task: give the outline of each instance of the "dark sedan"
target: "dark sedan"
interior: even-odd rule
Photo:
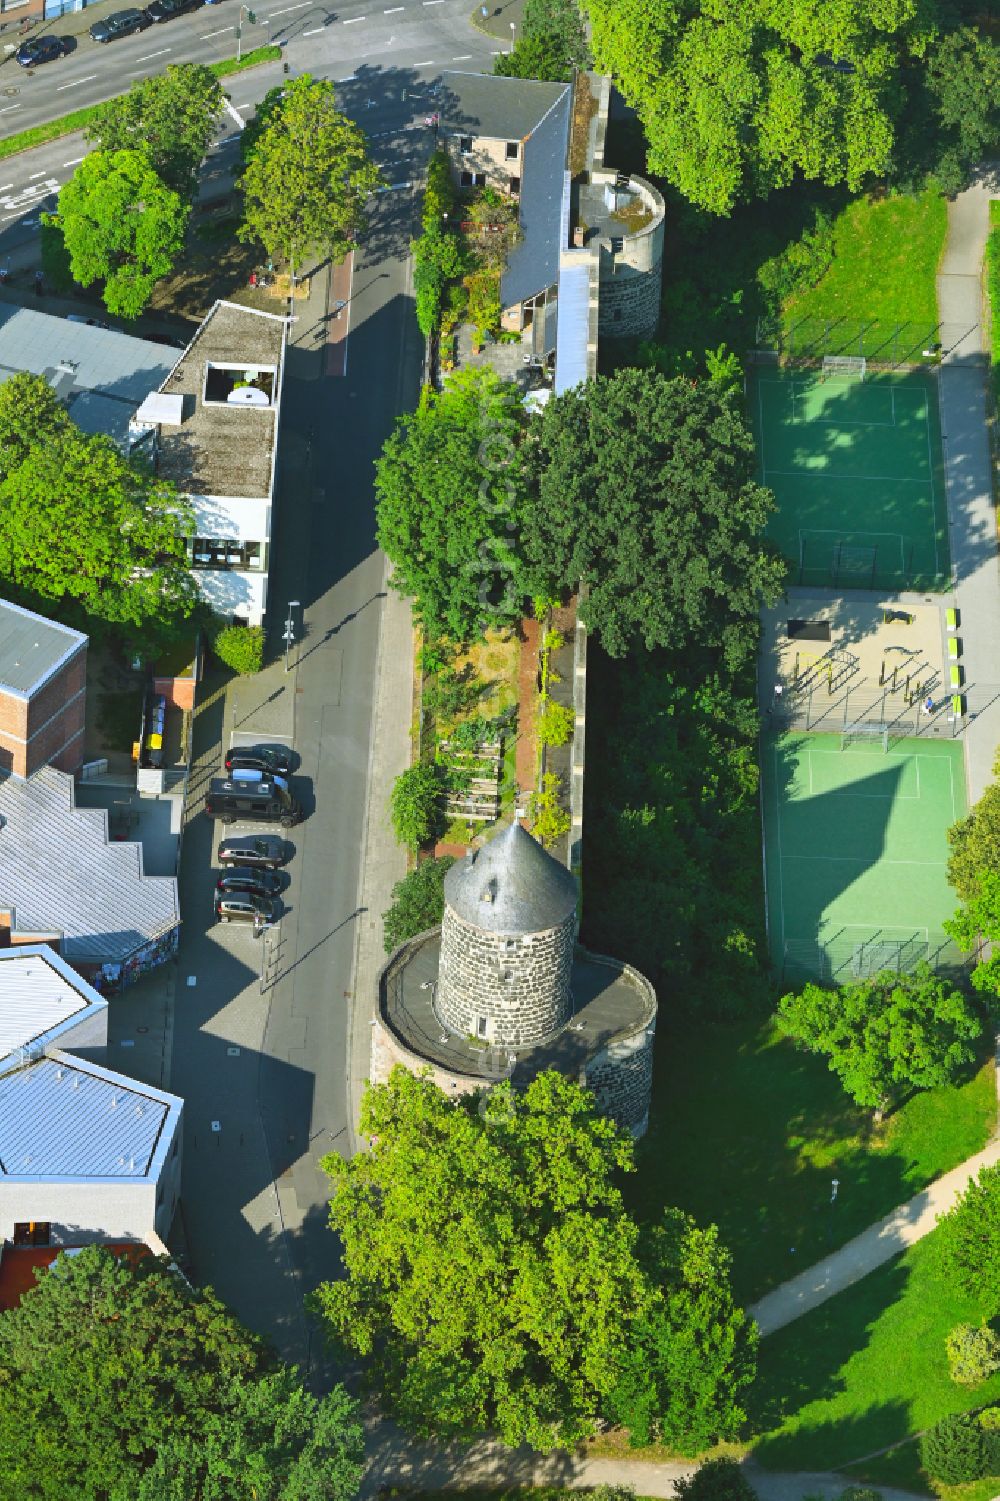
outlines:
[[[145,12],[135,9],[128,9],[110,14],[90,27],[89,34],[94,41],[102,44],[144,30],[150,23]]]
[[[276,875],[273,870],[235,866],[227,869],[216,880],[216,890],[217,894],[240,892],[252,893],[263,896],[272,897],[279,894],[284,884],[280,876]]]
[[[291,769],[292,755],[288,747],[280,745],[255,745],[251,746],[231,746],[226,755],[225,764],[227,773],[235,775],[242,770],[257,770],[271,776],[287,777]]]
[[[152,23],[160,23],[199,8],[203,5],[203,0],[153,0],[153,3],[146,7],[145,14]]]
[[[57,59],[62,56],[65,50],[65,42],[54,36],[48,35],[33,38],[22,44],[15,53],[16,61],[23,67],[30,67]]]
[[[292,849],[279,835],[253,835],[249,836],[231,836],[223,839],[218,846],[217,858],[223,866],[237,865],[271,869],[285,865],[291,857]]]

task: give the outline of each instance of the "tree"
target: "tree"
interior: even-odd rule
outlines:
[[[945,1267],[962,1291],[979,1302],[990,1319],[1000,1313],[1000,1166],[986,1166],[959,1196],[953,1209],[939,1221],[939,1236]]]
[[[21,465],[35,447],[44,447],[59,441],[72,425],[65,406],[45,378],[26,371],[15,373],[0,386],[0,483]]]
[[[956,1413],[947,1416],[923,1434],[920,1443],[921,1463],[926,1472],[935,1479],[950,1485],[959,1484],[981,1478],[985,1473],[986,1447],[985,1436],[974,1413]]]
[[[385,951],[389,953],[408,939],[441,923],[444,909],[444,878],[448,870],[455,862],[452,855],[423,860],[392,888],[392,906],[383,914]]]
[[[151,166],[144,150],[91,151],[59,193],[57,216],[74,279],[84,287],[104,279],[103,301],[112,314],[135,319],[148,303],[157,280],[170,272],[183,245],[189,209],[177,193],[166,186]]]
[[[517,41],[512,51],[499,53],[495,58],[494,75],[554,82],[568,81],[572,77],[573,65],[569,62],[558,37],[542,34],[532,36],[522,35]]]
[[[445,289],[449,280],[461,275],[467,264],[462,240],[458,234],[441,228],[434,228],[426,231],[411,247],[414,259],[414,286],[417,323],[425,338],[429,337],[440,327]]]
[[[220,81],[207,66],[190,63],[168,65],[163,72],[133,84],[130,90],[99,105],[85,135],[104,153],[133,150],[145,153],[153,169],[168,187],[186,201],[193,201],[197,190],[197,171],[208,149],[225,99]]]
[[[568,60],[570,66],[581,69],[589,67],[590,59],[585,25],[576,0],[526,0],[522,25],[522,36],[533,40],[540,38],[549,39],[558,47],[564,60]]]
[[[221,663],[241,675],[253,675],[261,670],[263,663],[265,636],[263,628],[238,625],[226,625],[217,628],[211,642],[213,652]]]
[[[925,963],[908,975],[887,971],[869,980],[859,981],[831,991],[809,983],[799,995],[786,995],[778,1005],[778,1025],[783,1034],[802,1044],[807,1050],[827,1055],[830,1068],[857,1104],[882,1111],[899,1085],[926,1090],[949,1082],[976,1057],[976,1046],[984,1028],[982,1018],[966,997],[948,982],[935,976]]]
[[[964,902],[974,901],[980,896],[980,876],[982,872],[1000,872],[1000,782],[992,781],[968,815],[948,829],[948,841],[951,847],[947,871],[949,881]],[[994,766],[995,775],[1000,774],[1000,759]]]
[[[392,823],[397,840],[415,854],[428,841],[443,832],[443,801],[444,785],[440,768],[432,763],[418,763],[404,770],[396,779],[391,792],[390,808]]]
[[[733,396],[717,385],[665,379],[650,370],[623,369],[611,378],[601,377],[550,401],[532,430],[531,461],[533,482],[524,509],[524,549],[539,576],[558,589],[586,583],[590,592],[581,613],[610,656],[621,657],[635,639],[647,646],[686,647],[694,639],[707,646],[720,645],[733,665],[754,655],[760,606],[778,599],[787,568],[761,534],[774,505],[772,494],[757,483],[754,444]]]
[[[394,587],[413,597],[417,614],[429,636],[446,635],[457,641],[471,640],[492,626],[512,625],[519,619],[530,582],[517,543],[524,486],[519,446],[524,419],[516,388],[485,369],[473,369],[450,376],[441,392],[427,390],[417,411],[400,418],[376,465],[377,539],[394,566]]]
[[[846,183],[853,193],[871,176],[885,173],[892,161],[897,118],[904,102],[899,75],[907,63],[924,55],[935,30],[934,9],[911,0],[841,0],[836,4],[817,4],[810,0],[748,0],[721,5],[715,0],[584,0],[592,25],[592,46],[598,70],[613,74],[627,101],[637,109],[649,142],[648,169],[667,178],[691,202],[716,214],[728,214],[740,198],[766,195],[800,177],[830,185]]]
[[[979,1385],[1000,1369],[1000,1338],[995,1331],[985,1324],[977,1326],[967,1323],[960,1323],[951,1330],[946,1338],[946,1351],[950,1376],[954,1382],[964,1385],[975,1386]]]
[[[340,261],[366,228],[365,205],[381,181],[380,170],[370,161],[364,131],[336,108],[334,83],[303,74],[280,89],[270,91],[261,108],[259,126],[244,142],[246,165],[240,181],[244,197],[244,219],[238,233],[241,240],[262,244],[269,255],[289,262],[293,278],[296,269],[311,252]]]
[[[340,1387],[321,1401],[308,1394],[295,1370],[279,1367],[258,1338],[243,1327],[209,1291],[197,1292],[163,1263],[148,1257],[134,1266],[95,1245],[71,1257],[60,1257],[14,1310],[0,1318],[0,1438],[5,1494],[43,1501],[63,1501],[70,1495],[95,1501],[220,1501],[238,1494],[273,1501],[350,1500],[357,1492],[363,1470],[363,1432],[355,1404]]]
[[[982,870],[978,878],[978,891],[953,917],[944,923],[945,931],[967,952],[976,952],[982,939],[990,947],[973,971],[971,977],[972,986],[991,999],[987,1002],[995,1012],[1000,996],[1000,871]]]
[[[940,36],[929,52],[924,76],[932,110],[936,118],[936,155],[932,167],[946,191],[957,192],[967,184],[970,169],[996,149],[1000,139],[1000,47],[987,35],[970,26]]]
[[[97,621],[129,627],[139,633],[162,630],[170,621],[190,615],[198,596],[188,567],[185,536],[193,534],[193,519],[189,503],[178,495],[170,483],[158,480],[141,462],[129,462],[109,437],[84,435],[70,422],[58,436],[32,448],[23,462],[0,483],[0,576],[46,600],[73,600]]]
[[[757,1494],[747,1478],[742,1467],[737,1461],[727,1458],[720,1458],[704,1462],[694,1473],[682,1477],[675,1482],[675,1494],[679,1501],[757,1501]]]

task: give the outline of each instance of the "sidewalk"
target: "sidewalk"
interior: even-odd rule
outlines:
[[[938,377],[950,542],[969,717],[965,738],[969,803],[976,802],[992,778],[994,760],[1000,739],[1000,672],[995,649],[1000,637],[1000,584],[986,390],[988,371],[982,312],[982,262],[989,225],[990,180],[985,175],[948,205],[948,235],[937,287],[942,342],[946,350]]]
[[[938,1217],[951,1209],[956,1196],[983,1167],[1000,1162],[1000,1140],[993,1140],[983,1150],[943,1176],[828,1257],[778,1287],[746,1310],[757,1322],[763,1337],[775,1332],[831,1298],[927,1235],[936,1226]]]

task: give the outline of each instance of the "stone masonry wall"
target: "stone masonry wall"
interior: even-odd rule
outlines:
[[[602,277],[600,282],[599,333],[601,337],[616,338],[650,336],[655,332],[659,321],[662,273],[662,258],[647,272],[631,272],[624,268],[613,278]]]
[[[615,1042],[587,1062],[583,1081],[594,1092],[601,1113],[612,1118],[637,1138],[643,1136],[647,1130],[651,1095],[655,1023],[651,1022],[646,1028],[630,1037]]]
[[[560,927],[521,937],[508,937],[484,931],[465,922],[446,906],[443,919],[437,1009],[443,1023],[455,1032],[507,1046],[530,1046],[553,1034],[568,1018],[571,1010],[570,984],[575,936],[575,913],[571,913]]]

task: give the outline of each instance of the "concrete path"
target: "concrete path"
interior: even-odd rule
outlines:
[[[654,1463],[629,1457],[593,1459],[578,1453],[539,1454],[526,1448],[512,1450],[495,1441],[481,1440],[465,1446],[413,1442],[391,1423],[379,1422],[370,1426],[367,1444],[369,1464],[361,1489],[361,1501],[370,1501],[386,1488],[427,1491],[546,1486],[580,1489],[603,1485],[631,1487],[638,1496],[673,1498],[677,1481],[698,1467],[692,1462]],[[850,1482],[846,1476],[828,1472],[768,1473],[750,1460],[744,1462],[745,1473],[762,1501],[801,1501],[807,1496],[834,1501]],[[911,1501],[910,1492],[879,1486],[884,1501]]]
[[[965,737],[969,803],[977,800],[992,777],[994,759],[1000,739],[1000,670],[996,650],[1000,637],[1000,583],[987,408],[988,357],[983,315],[982,262],[988,231],[992,177],[985,175],[948,205],[948,235],[937,286],[942,342],[945,352],[938,376],[951,552],[969,719]]]
[[[748,1309],[765,1336],[780,1329],[859,1280],[928,1234],[936,1225],[938,1217],[952,1208],[956,1196],[983,1167],[1000,1162],[1000,1140],[993,1140],[986,1147],[830,1255],[772,1291]]]

